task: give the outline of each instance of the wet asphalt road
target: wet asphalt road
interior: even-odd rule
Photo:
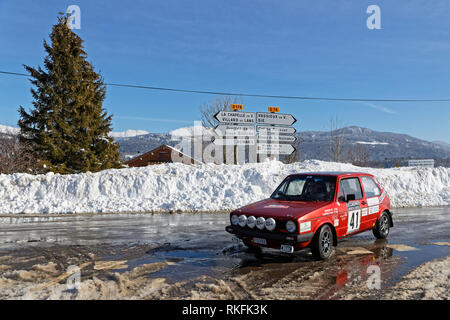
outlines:
[[[332,259],[326,262],[315,262],[308,251],[297,252],[292,255],[287,255],[271,249],[264,249],[262,253],[256,254],[248,252],[243,247],[232,244],[230,235],[223,230],[228,223],[228,213],[192,214],[127,214],[31,217],[25,216],[0,217],[0,255],[11,255],[18,259],[35,255],[42,256],[44,252],[59,252],[59,260],[68,258],[79,250],[94,252],[104,260],[112,260],[123,259],[127,260],[127,267],[116,271],[125,272],[141,265],[162,261],[171,262],[170,266],[151,274],[150,277],[165,278],[170,284],[191,279],[201,276],[207,276],[219,279],[238,277],[250,287],[247,291],[251,292],[250,282],[266,281],[269,277],[273,282],[288,279],[293,272],[300,269],[314,269],[314,274],[322,271],[321,279],[328,289],[320,291],[321,295],[316,298],[340,298],[336,294],[342,286],[349,282],[360,280],[368,266],[376,261],[383,273],[383,286],[390,286],[396,282],[411,269],[425,262],[450,255],[450,247],[435,244],[450,241],[450,206],[427,208],[400,208],[394,210],[394,226],[387,240],[376,241],[371,232],[363,233],[339,242],[338,249]],[[300,288],[297,297],[302,297]],[[247,298],[255,297],[250,294]]]

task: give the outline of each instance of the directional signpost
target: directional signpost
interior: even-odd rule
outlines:
[[[219,124],[219,125],[215,127],[215,132],[220,136],[225,136],[229,137],[238,136],[254,136],[255,134],[254,126],[252,125],[241,125]]]
[[[289,155],[293,153],[296,149],[291,145],[289,144],[258,144],[257,147],[257,153],[260,154],[274,154]]]
[[[280,135],[258,135],[258,142],[266,143],[269,141],[271,141],[271,143],[293,143],[298,139],[294,136]]]
[[[290,126],[297,121],[291,114],[279,114],[279,107],[268,107],[268,112],[243,112],[243,105],[233,104],[231,108],[235,111],[219,111],[213,117],[220,123],[215,128],[218,138],[215,139],[213,143],[220,146],[230,145],[235,147],[235,159],[237,152],[236,146],[246,146],[255,145],[258,162],[260,154],[273,155],[289,155],[297,150],[291,145],[298,139],[293,135],[297,130]]]
[[[279,114],[279,107],[268,107],[268,112],[260,112],[256,113],[256,120],[257,124],[262,124],[256,126],[256,131],[258,135],[257,154],[268,154],[289,155],[297,150],[290,144],[296,142],[296,137],[292,135],[297,131],[291,125],[297,121],[291,114]]]
[[[296,120],[292,115],[288,114],[284,114],[265,112],[257,112],[256,115],[257,123],[260,124],[282,125],[286,125],[289,126],[295,123],[297,121]]]
[[[238,123],[253,124],[255,123],[255,113],[251,112],[233,111],[221,111],[217,113],[216,113],[214,117],[218,122],[223,123],[234,124]]]
[[[260,125],[256,126],[256,131],[260,134],[268,135],[269,134],[294,134],[296,131],[296,129],[292,127],[282,126],[273,126]]]
[[[236,138],[230,137],[232,138],[222,137],[224,138],[215,139],[213,142],[214,144],[223,146],[224,145],[232,145],[236,146],[241,145],[254,145],[256,142],[257,141],[253,138]]]

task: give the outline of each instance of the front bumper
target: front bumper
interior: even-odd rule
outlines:
[[[299,234],[287,233],[286,234],[280,233],[275,233],[256,230],[250,230],[242,228],[238,226],[228,225],[230,226],[225,227],[226,231],[239,237],[254,237],[261,238],[282,243],[290,244],[294,244],[307,242],[311,240],[314,236],[313,232],[303,234]]]

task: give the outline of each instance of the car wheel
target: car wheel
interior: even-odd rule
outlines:
[[[329,225],[323,225],[320,229],[316,234],[313,239],[311,249],[313,255],[315,259],[322,260],[328,259],[332,255],[334,251],[333,242],[333,233]]]
[[[384,211],[378,220],[374,228],[373,227],[373,232],[374,236],[378,239],[384,239],[388,237],[390,226],[390,219],[388,213]]]

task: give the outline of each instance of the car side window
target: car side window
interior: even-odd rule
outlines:
[[[366,197],[370,197],[379,196],[381,193],[381,191],[377,185],[370,176],[363,176],[361,177],[362,185],[363,185]]]
[[[358,200],[363,198],[362,192],[361,185],[358,178],[347,178],[340,181],[340,187],[339,198],[344,197],[349,194],[354,194],[355,196],[355,200]]]

